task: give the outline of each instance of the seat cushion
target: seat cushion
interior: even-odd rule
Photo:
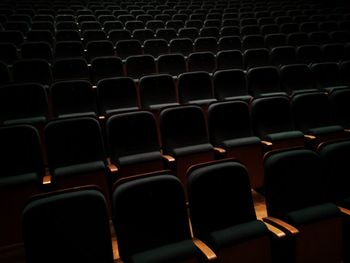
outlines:
[[[157,263],[176,262],[180,262],[183,260],[191,258],[197,258],[201,255],[199,250],[191,240],[186,240],[184,241],[178,242],[166,245],[160,247],[136,254],[131,257],[131,262],[136,263]]]
[[[102,161],[94,161],[96,162],[92,162],[86,163],[73,165],[62,167],[56,168],[54,171],[54,176],[67,176],[75,174],[81,174],[94,172],[101,171],[106,171],[106,166],[104,162]]]
[[[154,151],[152,152],[151,152],[136,154],[121,157],[116,161],[122,166],[130,165],[132,164],[146,162],[153,161],[162,160],[162,154],[158,151]]]
[[[206,152],[213,151],[213,147],[212,145],[208,143],[204,143],[204,144],[195,145],[191,146],[181,147],[173,149],[173,153],[175,156],[179,156],[190,155],[190,154]]]
[[[283,140],[292,139],[303,138],[304,136],[302,132],[300,131],[285,131],[287,132],[282,132],[274,133],[266,135],[266,139],[269,141],[274,142]]]
[[[227,228],[216,231],[211,233],[209,239],[210,237],[210,242],[214,250],[218,251],[221,248],[230,245],[236,244],[252,239],[268,235],[269,232],[265,224],[261,221],[257,220],[237,225]]]
[[[333,126],[328,126],[322,127],[312,128],[307,131],[310,132],[311,135],[321,135],[338,132],[344,131],[343,130],[342,126],[338,125],[331,125]]]
[[[304,208],[305,209],[300,209],[296,211],[291,212],[287,214],[287,220],[292,224],[296,226],[298,226],[310,223],[317,221],[326,219],[334,217],[340,216],[340,211],[336,205],[331,203],[324,203],[326,204],[322,204]]]
[[[222,141],[222,142],[219,146],[226,148],[228,148],[240,146],[244,146],[251,145],[260,144],[260,140],[258,137],[252,136],[250,137],[246,137],[233,139],[227,140]]]

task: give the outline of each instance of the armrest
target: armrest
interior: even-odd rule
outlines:
[[[163,157],[166,161],[170,163],[175,162],[175,158],[173,156],[167,155],[163,155]]]
[[[43,185],[47,185],[51,184],[52,175],[50,173],[48,168],[45,168],[45,174],[42,179],[42,183]]]
[[[272,225],[282,230],[287,232],[292,235],[295,235],[299,233],[299,230],[293,226],[279,219],[272,217],[266,217],[262,219],[264,220],[263,221]]]
[[[201,251],[204,254],[208,261],[215,261],[217,258],[216,254],[204,243],[200,240],[196,238],[194,238],[192,239],[194,243]]]
[[[226,153],[226,150],[224,148],[218,147],[214,147],[215,154],[216,153],[217,153],[221,155],[222,155]]]
[[[338,207],[342,214],[343,214],[350,217],[350,210],[346,208],[342,207]]]
[[[107,160],[107,166],[110,173],[116,173],[118,172],[118,168],[115,164],[111,163],[111,161],[109,157]]]
[[[271,147],[273,144],[272,142],[262,140],[261,143],[265,146]]]
[[[350,133],[350,129],[344,129],[345,132]]]
[[[115,165],[111,163],[109,165],[108,163],[108,168],[111,173],[117,173],[118,171],[118,167]]]
[[[264,222],[264,223],[273,236],[277,238],[277,239],[281,239],[286,237],[286,233],[284,232],[280,229],[274,226],[273,225],[266,222]]]
[[[312,135],[305,134],[304,137],[305,138],[311,140],[315,140],[316,138],[316,136]]]

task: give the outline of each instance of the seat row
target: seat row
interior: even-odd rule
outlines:
[[[300,33],[282,34],[278,33],[268,34],[264,36],[259,34],[246,36],[242,38],[236,35],[232,35],[228,34],[217,39],[213,36],[201,37],[197,34],[193,34],[193,28],[188,28],[180,31],[184,33],[178,38],[176,34],[171,37],[164,35],[159,36],[155,38],[152,33],[147,30],[138,30],[132,37],[127,31],[121,30],[113,30],[108,40],[104,37],[96,37],[100,31],[87,31],[92,34],[84,39],[87,39],[82,42],[79,36],[72,31],[61,31],[68,39],[57,41],[53,41],[52,35],[46,31],[30,31],[25,42],[19,35],[18,37],[15,31],[0,32],[0,38],[2,35],[0,60],[4,61],[9,64],[20,58],[40,58],[52,61],[59,58],[72,57],[87,57],[88,61],[97,56],[109,56],[116,55],[124,60],[131,55],[150,54],[157,58],[160,54],[173,53],[181,53],[186,56],[193,52],[209,51],[215,53],[224,50],[239,50],[244,51],[255,48],[264,48],[271,49],[275,47],[288,46],[297,47],[307,45],[315,45],[322,46],[327,45],[342,44],[350,43],[350,32],[346,31],[334,31],[329,34],[321,31],[307,33]],[[346,56],[345,51],[339,51]],[[341,46],[336,49],[344,49]],[[226,27],[225,29],[229,29],[233,27]]]
[[[349,140],[326,143],[317,153],[303,148],[271,153],[265,159],[266,184],[265,194],[268,217],[257,220],[247,171],[241,163],[230,161],[204,163],[193,167],[187,173],[188,182],[184,185],[168,171],[131,177],[116,182],[111,193],[113,224],[117,238],[119,255],[123,262],[186,262],[193,258],[201,262],[229,262],[233,259],[243,261],[302,263],[305,259],[320,262],[347,262],[349,255],[347,248],[349,235],[347,225],[350,212],[348,203],[349,191],[342,186],[349,181],[339,167],[346,167],[349,160],[350,146]],[[76,262],[89,256],[91,262],[113,262],[111,235],[109,229],[108,203],[99,190],[91,187],[83,187],[39,195],[29,200],[23,211],[22,221],[24,242],[27,261],[44,262],[50,259],[57,263],[74,257]],[[187,211],[185,192],[188,197],[189,214]],[[191,234],[188,217],[194,233]],[[67,244],[67,237],[74,242]],[[52,260],[52,254],[58,255]]]
[[[14,83],[33,82],[45,85],[50,85],[58,81],[65,80],[75,80],[82,79],[90,81],[93,85],[97,85],[99,81],[105,78],[126,76],[137,80],[144,76],[158,74],[169,74],[177,78],[182,73],[202,71],[212,74],[217,71],[235,69],[248,70],[258,67],[276,67],[277,71],[280,67],[298,64],[304,64],[305,66],[322,63],[345,64],[349,58],[347,54],[349,50],[350,45],[336,44],[323,45],[321,50],[320,46],[310,45],[301,46],[296,49],[290,46],[275,47],[270,51],[264,48],[248,49],[243,53],[238,50],[228,50],[220,51],[216,54],[207,51],[190,53],[187,58],[180,53],[160,54],[156,60],[151,54],[135,55],[129,52],[125,62],[116,56],[101,56],[101,51],[97,49],[98,55],[90,49],[91,64],[88,64],[85,58],[79,57],[71,57],[58,59],[51,65],[47,60],[41,59],[22,59],[16,60],[10,65],[0,62],[1,85]],[[343,76],[346,80],[346,66]],[[98,42],[96,46],[100,46]]]
[[[302,64],[285,65],[279,71],[274,67],[263,67],[250,69],[247,74],[241,70],[226,70],[218,71],[211,77],[207,72],[191,72],[181,74],[176,83],[170,75],[165,74],[146,76],[141,78],[138,85],[130,77],[120,77],[103,79],[99,81],[95,90],[90,82],[83,80],[57,81],[47,90],[42,85],[34,83],[21,83],[5,85],[0,89],[2,105],[1,116],[2,124],[6,124],[22,122],[37,123],[45,123],[48,119],[75,116],[109,116],[115,113],[141,109],[154,110],[173,105],[194,103],[204,106],[216,101],[237,100],[249,101],[254,98],[279,94],[292,96],[298,93],[314,91],[331,92],[337,89],[349,87],[349,62],[343,62],[340,67],[335,63],[322,63],[314,64],[311,68]]]

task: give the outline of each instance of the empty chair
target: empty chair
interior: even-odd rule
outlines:
[[[56,30],[73,30],[78,31],[79,29],[78,24],[74,21],[57,21],[56,26]]]
[[[343,208],[349,209],[349,201],[348,203],[349,192],[346,186],[348,183],[348,178],[345,171],[346,171],[348,166],[349,160],[349,140],[345,139],[347,140],[332,141],[328,143],[324,143],[318,150],[326,169],[328,181],[329,186],[330,200],[339,206]],[[348,220],[346,219],[343,224],[343,261],[348,262],[350,254],[346,248],[349,244],[349,229]],[[345,211],[343,215],[348,215]]]
[[[150,75],[155,73],[156,71],[156,65],[153,56],[149,55],[139,55],[137,56],[130,56],[126,59],[125,64],[126,72],[126,76],[136,79],[138,79],[145,75]]]
[[[185,55],[183,56],[187,56],[194,51],[193,43],[191,39],[187,38],[176,38],[178,39],[174,39],[170,40],[169,45],[170,54],[171,53],[179,53]]]
[[[297,63],[297,59],[296,52],[295,48],[292,46],[282,46],[280,47],[276,47],[270,50],[270,58],[272,65],[279,66],[279,67],[284,65],[293,64]]]
[[[309,40],[310,44],[315,45],[321,45],[326,44],[330,42],[330,37],[328,33],[329,32],[323,31],[316,31],[314,32],[310,32],[308,35]]]
[[[307,65],[303,64],[292,64],[290,65],[285,65],[280,68],[280,73],[281,87],[288,95],[292,96],[299,93],[308,92],[313,92],[318,91],[317,86],[315,86],[313,75],[310,69]]]
[[[323,54],[323,61],[328,62],[339,62],[345,60],[346,60],[345,57],[346,54],[345,47],[342,43],[329,43],[331,44],[326,44],[322,45],[321,49]]]
[[[27,42],[21,45],[21,58],[24,59],[43,59],[50,62],[52,61],[53,57],[51,45],[45,42]]]
[[[342,126],[338,125],[335,119],[334,112],[329,99],[325,93],[319,92],[314,92],[312,93],[306,93],[298,94],[293,97],[291,101],[292,105],[292,110],[295,124],[297,129],[302,131],[305,135],[311,135],[315,137],[312,142],[314,146],[317,146],[319,143],[333,139],[344,137],[344,131]]]
[[[166,40],[162,39],[146,39],[143,46],[143,50],[144,54],[148,54],[153,56],[155,58],[163,54],[167,54],[169,51],[168,44]]]
[[[339,262],[341,259],[342,230],[341,223],[341,215],[339,210],[334,204],[330,203],[326,195],[327,183],[323,164],[319,156],[314,151],[303,149],[295,149],[275,153],[265,157],[265,192],[267,211],[269,217],[275,217],[283,220],[295,228],[290,233],[299,233],[294,237],[294,241],[289,245],[291,250],[294,251],[293,262],[304,262],[304,260],[322,262]],[[304,249],[307,243],[308,249]]]
[[[188,56],[187,63],[188,67],[188,71],[205,71],[210,73],[214,71],[216,68],[216,60],[214,54],[211,52],[194,52],[196,53],[192,53]]]
[[[20,31],[24,36],[30,29],[30,24],[24,21],[8,21],[4,23],[3,26],[6,31]]]
[[[100,125],[96,119],[88,117],[57,119],[48,123],[45,127],[44,133],[48,165],[51,177],[51,181],[55,189],[63,189],[80,186],[91,185],[95,185],[99,187],[104,194],[108,204],[109,199],[107,183],[107,170],[106,157]]]
[[[247,69],[257,67],[266,66],[270,65],[270,57],[268,49],[264,48],[253,48],[255,49],[251,49],[245,50],[243,54],[244,66]]]
[[[13,125],[0,128],[0,138],[1,144],[0,153],[2,160],[1,165],[0,190],[0,206],[2,210],[7,212],[2,214],[0,221],[0,231],[1,229],[0,244],[3,247],[13,245],[22,242],[22,231],[21,216],[23,207],[31,196],[37,194],[41,191],[40,187],[44,174],[44,167],[39,134],[37,130],[32,126],[28,125]]]
[[[350,32],[346,31],[334,31],[330,32],[330,37],[332,41],[332,42],[337,43],[345,43],[350,42]]]
[[[285,34],[277,33],[275,34],[271,34],[265,35],[264,39],[265,43],[265,46],[270,49],[274,48],[275,47],[285,46],[287,43],[286,35]]]
[[[157,62],[158,72],[160,73],[164,73],[169,74],[173,76],[177,76],[187,71],[187,67],[185,59],[183,55],[179,54],[167,54],[165,55],[160,55],[158,58]]]
[[[300,31],[303,32],[308,33],[316,31],[320,30],[319,29],[319,27],[317,22],[310,21],[308,22],[304,22],[300,24]]]
[[[123,262],[144,262],[144,260],[151,262],[181,262],[198,261],[203,260],[203,255],[191,239],[190,229],[186,207],[183,187],[180,181],[171,174],[165,173],[140,177],[127,180],[121,181],[115,185],[112,195],[114,216],[113,219],[114,228],[118,237],[118,251]],[[143,218],[146,212],[148,218]]]
[[[260,28],[261,34],[265,35],[274,34],[279,34],[280,32],[279,26],[276,24],[263,24],[265,25],[260,25]]]
[[[176,30],[172,28],[160,28],[156,30],[156,38],[163,39],[164,39],[169,42],[170,42],[171,39],[173,39],[177,38]]]
[[[216,61],[216,68],[217,70],[230,69],[243,69],[244,65],[243,64],[243,57],[242,53],[238,50],[225,50],[217,52]]]
[[[53,44],[53,32],[52,32],[48,30],[31,30],[27,33],[26,37],[27,41],[32,42],[45,42],[49,44],[51,47]]]
[[[216,53],[217,49],[217,42],[216,38],[212,37],[200,37],[194,40],[194,51],[197,52],[211,52]]]
[[[6,30],[4,31],[0,31],[0,42],[3,43],[10,43],[14,44],[18,49],[23,42],[24,42],[24,36],[20,31]]]
[[[97,30],[93,30],[87,29],[89,30],[85,30],[82,34],[82,37],[84,45],[85,47],[90,41],[94,41],[105,40],[107,39],[107,35],[106,34],[102,29]]]
[[[199,36],[202,37],[213,37],[217,39],[219,37],[220,33],[219,28],[217,27],[203,26],[199,31]]]
[[[184,22],[180,20],[169,20],[165,23],[165,27],[171,29],[175,29],[177,32],[180,28],[184,27]]]
[[[115,52],[114,47],[111,41],[105,40],[102,40],[98,41],[90,41],[86,46],[86,54],[87,60],[91,62],[91,60],[97,57],[108,56],[114,56]]]
[[[56,31],[55,38],[56,42],[63,41],[80,41],[81,43],[81,38],[80,34],[78,30],[61,30],[57,29]]]
[[[199,32],[197,28],[193,27],[187,27],[185,28],[180,28],[178,32],[179,39],[180,38],[188,38],[192,40],[193,41],[197,38],[199,37]]]
[[[45,123],[48,117],[48,101],[46,92],[44,86],[38,83],[19,83],[15,84],[11,84],[0,87],[0,96],[1,104],[0,102],[1,113],[0,117],[2,124],[6,125],[13,124],[26,123],[38,125]]]
[[[280,32],[286,34],[292,33],[295,32],[299,32],[299,24],[295,23],[291,22],[293,23],[288,23],[280,24]]]
[[[269,147],[274,150],[277,149],[304,146],[304,134],[295,128],[290,102],[287,96],[270,96],[272,97],[255,98],[251,104],[251,112],[254,132],[261,140],[270,142],[273,144]]]
[[[150,29],[146,29],[142,28],[144,29],[135,29],[132,34],[133,39],[140,41],[140,43],[144,43],[143,42],[148,39],[153,39],[154,37],[154,32]]]
[[[53,78],[52,75],[52,71],[50,65],[46,60],[40,59],[25,59],[21,60],[18,60],[14,62],[12,70],[13,80],[17,82],[36,82],[42,84],[47,85],[51,84]]]
[[[12,43],[2,43],[1,41],[0,46],[0,61],[9,65],[13,64],[19,57],[18,55],[16,46]],[[0,36],[1,38],[1,34]]]
[[[225,153],[225,157],[235,158],[247,167],[250,181],[252,188],[260,188],[263,184],[263,172],[262,159],[263,157],[262,146],[259,138],[253,134],[248,104],[243,101],[231,101],[227,102],[212,103],[208,109],[208,125],[210,141],[214,146],[224,149]]]
[[[146,28],[150,29],[155,32],[156,32],[156,30],[161,28],[165,28],[165,25],[163,21],[159,20],[150,20],[146,22]]]
[[[191,105],[184,106],[172,107],[163,109],[160,114],[160,126],[163,154],[171,156],[175,158],[175,168],[176,174],[183,184],[185,184],[187,180],[185,175],[187,170],[191,165],[209,161],[214,159],[214,151],[213,146],[209,143],[209,139],[204,115],[203,111],[199,106]]]
[[[88,80],[89,78],[89,71],[87,63],[88,62],[84,59],[79,57],[75,58],[74,57],[72,58],[66,58],[58,59],[54,62],[53,67],[54,79],[57,80],[68,80],[83,79]]]
[[[325,31],[328,32],[338,30],[338,26],[336,21],[322,21],[320,22],[319,23],[319,27],[321,31]]]
[[[248,36],[244,36],[242,39],[242,50],[244,51],[250,49],[260,48],[264,48],[265,46],[264,37],[261,35],[250,35]]]
[[[106,200],[100,191],[95,188],[77,188],[59,192],[54,192],[40,195],[30,201],[25,207],[23,211],[23,228],[24,244],[27,262],[45,262],[50,259],[55,262],[74,260],[79,262],[87,259],[92,262],[102,262],[109,263],[113,262],[113,254]],[[54,253],[56,255],[54,259],[51,258]]]
[[[94,94],[91,83],[85,80],[67,80],[65,81],[58,81],[53,84],[50,91],[51,93],[53,113],[56,118],[76,117],[83,116],[96,116],[97,112],[96,100]]]
[[[241,50],[241,41],[240,37],[236,36],[224,36],[226,37],[221,37],[218,41],[218,50],[233,50],[238,49],[236,50]]]
[[[177,98],[176,89],[174,81],[171,75],[167,74],[158,74],[160,75],[145,76],[141,78],[139,83],[140,103],[142,109],[154,111],[158,111],[165,107],[179,105]]]
[[[120,113],[110,117],[107,122],[107,135],[109,151],[111,163],[115,165],[118,169],[116,176],[116,178],[125,177],[164,169],[164,161],[160,149],[158,138],[158,132],[155,118],[150,112],[142,111],[135,112]]]
[[[350,74],[349,76],[350,68],[350,62],[348,61],[344,61],[340,63],[340,70],[342,79],[344,84],[349,86],[350,84]]]
[[[215,101],[213,94],[213,89],[211,80],[210,75],[206,72],[200,71],[195,72],[189,72],[181,74],[178,79],[178,92],[179,100],[181,104],[189,104],[193,103],[201,105],[207,105]]]
[[[287,44],[291,46],[298,46],[305,45],[309,44],[309,38],[307,34],[308,33],[302,32],[295,32],[287,35]]]
[[[316,63],[311,66],[311,70],[313,73],[317,87],[318,89],[323,90],[330,92],[334,91],[335,89],[344,88],[348,88],[348,86],[343,84],[342,81],[341,74],[339,66],[336,62],[323,62],[321,63]]]
[[[112,32],[114,30],[123,30],[124,27],[121,21],[107,21],[103,22],[103,29],[109,37],[110,32]],[[124,31],[128,32],[127,30]]]
[[[102,57],[97,57],[91,60],[91,65],[90,70],[92,83],[95,85],[102,79],[107,78],[116,77],[120,77],[124,75],[124,72],[122,60],[120,58],[113,56],[106,56]]]
[[[110,30],[108,34],[108,40],[113,41],[111,42],[115,45],[120,41],[131,40],[132,36],[131,37],[131,32],[127,30],[123,29],[112,29],[114,30]]]
[[[144,25],[142,21],[136,20],[132,20],[130,21],[126,21],[124,25],[125,27],[125,29],[130,30],[128,31],[132,32],[137,29],[143,29],[144,27]]]
[[[82,33],[83,31],[83,33],[87,30],[101,30],[102,28],[101,24],[99,22],[95,21],[85,21],[80,23],[80,29]]]
[[[190,215],[194,236],[202,240],[212,248],[216,254],[219,262],[230,262],[230,260],[244,262],[254,261],[263,262],[272,262],[271,243],[269,231],[264,223],[256,218],[247,169],[241,163],[231,162],[215,163],[200,165],[191,169],[188,173],[188,189]],[[215,212],[208,214],[208,209]]]
[[[336,89],[330,93],[329,97],[331,104],[333,112],[334,110],[336,124],[339,124],[346,129],[349,129],[350,125],[350,119],[349,117],[350,109],[348,101],[350,94],[350,90],[348,89]]]
[[[1,61],[0,62],[0,87],[5,84],[9,83],[10,81],[10,72],[8,67],[7,64],[6,64]]]
[[[279,73],[277,68],[271,66],[262,67],[252,68],[248,70],[247,75],[247,81],[249,94],[250,94],[254,97],[270,96],[275,95],[286,95],[286,93],[281,90],[280,84]]]
[[[109,116],[117,113],[122,112],[130,111],[139,109],[137,96],[136,85],[132,78],[126,77],[117,77],[113,78],[108,78],[100,80],[97,85],[97,101],[99,112],[101,116]]]
[[[316,63],[322,61],[323,57],[323,55],[321,49],[319,45],[303,45],[296,48],[297,58],[299,62],[300,63],[309,64]]]
[[[235,69],[231,69],[227,70],[219,70],[214,73],[213,78],[213,84],[214,94],[217,100],[221,101],[226,100],[233,100],[237,99],[249,102],[253,98],[248,93],[246,82],[246,76],[243,70]]]
[[[259,26],[255,25],[245,25],[247,26],[242,26],[240,29],[241,32],[240,33],[242,37],[248,36],[251,35],[256,35],[260,34],[260,31]]]
[[[54,55],[55,59],[66,58],[75,57],[79,57],[83,58],[85,54],[84,52],[84,48],[81,42],[79,41],[57,41],[55,46],[55,50]]]
[[[220,30],[220,37],[231,36],[240,36],[240,34],[239,27],[237,26],[223,26]]]
[[[127,57],[137,55],[141,55],[142,53],[142,47],[140,42],[136,40],[121,40],[116,43],[116,52],[117,56],[123,59],[126,59]]]
[[[28,31],[27,35],[32,31],[41,31],[39,32],[47,31],[51,33],[51,34],[55,34],[55,28],[54,21],[33,21],[31,25],[31,31]],[[53,40],[54,39],[51,39],[51,43]],[[54,19],[51,16],[52,20]],[[45,34],[47,34],[46,32]]]

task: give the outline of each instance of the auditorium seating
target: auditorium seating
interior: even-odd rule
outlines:
[[[232,157],[245,165],[253,188],[264,196],[264,173],[255,171],[261,169],[262,154],[268,153],[280,144],[270,138],[286,131],[298,134],[297,139],[289,139],[279,147],[301,145],[305,139],[305,147],[314,150],[319,143],[348,136],[349,121],[350,49],[350,11],[344,0],[326,1],[304,0],[297,1],[243,0],[173,0],[129,1],[79,0],[33,1],[5,0],[0,3],[0,77],[1,111],[0,130],[25,125],[37,130],[43,153],[44,179],[39,182],[39,191],[47,192],[90,183],[100,185],[109,205],[107,190],[111,191],[111,184],[117,177],[116,168],[122,171],[116,160],[112,166],[107,124],[119,116],[147,115],[155,123],[162,164],[147,171],[169,168],[185,184],[187,170],[191,165],[225,157],[232,151]],[[81,174],[66,178],[61,182],[56,180],[44,129],[58,122],[83,121],[87,117],[99,127],[99,137],[106,151],[100,159],[104,168],[103,182],[88,179]],[[221,124],[211,124],[216,109],[216,119],[227,129],[241,125],[249,127],[249,137],[256,137],[255,149],[248,154],[242,150],[250,147],[240,145],[229,150],[214,142],[215,133]],[[129,147],[137,145],[144,129],[130,130],[142,124],[136,122],[117,128],[133,140],[122,142]],[[177,120],[164,121],[173,109],[180,112]],[[65,160],[75,151],[66,147],[60,159]],[[185,154],[176,155],[169,145],[181,147]],[[191,125],[200,126],[201,132],[196,135]],[[193,149],[199,147],[205,152],[191,154]],[[117,146],[122,157],[128,151]],[[145,170],[131,171],[128,175],[133,176]],[[188,108],[196,108],[196,113],[187,113]],[[234,112],[232,104],[243,109]],[[238,135],[234,140],[241,140],[245,136]],[[11,245],[19,240],[12,239],[7,245]],[[87,135],[84,129],[79,137]],[[64,128],[61,135],[69,132]]]

